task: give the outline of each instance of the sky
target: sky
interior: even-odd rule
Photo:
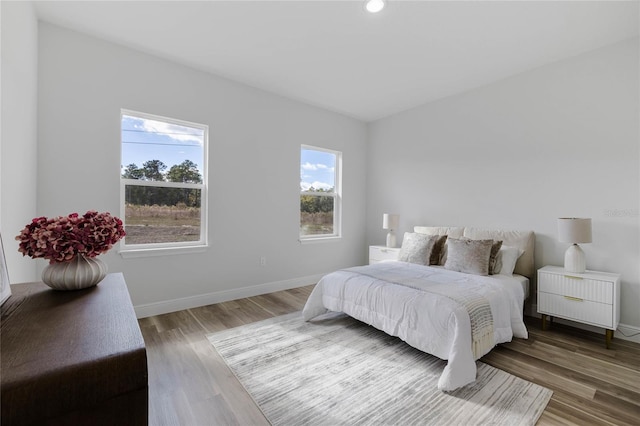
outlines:
[[[301,151],[301,172],[300,184],[301,190],[306,191],[312,186],[316,189],[329,189],[335,187],[335,177],[336,155],[328,152],[302,148]]]
[[[179,164],[188,159],[197,165],[198,169],[202,174],[204,130],[185,126],[125,115],[122,115],[122,169],[133,163],[140,167],[147,161],[154,160],[161,160],[167,167],[166,172],[174,165]]]

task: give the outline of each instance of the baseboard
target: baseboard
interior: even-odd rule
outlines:
[[[640,343],[640,327],[637,327],[624,324],[619,324],[618,330],[615,333],[613,337],[638,343]]]
[[[275,292],[315,284],[325,274],[321,274],[280,281],[272,282],[229,290],[226,290],[153,303],[133,306],[138,319],[142,318],[174,312],[222,302],[255,296]]]
[[[640,343],[640,327],[623,324],[620,324],[614,334],[614,338]],[[562,324],[571,326],[580,329],[600,333],[604,333],[604,329],[586,324],[554,317],[553,321]],[[542,316],[537,311],[537,305],[531,305],[530,308],[525,310],[525,314],[539,318]]]

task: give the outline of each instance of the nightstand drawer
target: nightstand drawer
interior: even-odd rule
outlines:
[[[369,246],[369,264],[377,263],[382,261],[389,260],[397,260],[401,248],[390,248],[383,246]]]
[[[613,305],[609,304],[600,303],[575,297],[546,293],[542,291],[538,293],[538,312],[571,320],[578,321],[610,329],[614,328]]]
[[[539,272],[538,283],[538,287],[540,292],[548,293],[563,296],[567,296],[611,305],[613,302],[613,287],[614,283],[610,281],[604,281],[581,277],[576,275],[566,274],[558,274]]]

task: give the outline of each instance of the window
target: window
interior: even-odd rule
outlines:
[[[140,250],[193,247],[206,245],[206,198],[206,156],[208,137],[208,126],[137,112],[121,110],[121,213],[127,234],[122,245],[122,252]]]
[[[303,145],[301,149],[300,174],[300,240],[308,240],[335,237],[340,237],[341,233],[340,225],[341,207],[341,162],[342,156],[341,152]]]

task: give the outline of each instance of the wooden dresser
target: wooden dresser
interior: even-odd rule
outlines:
[[[146,350],[123,275],[117,273],[108,275],[96,287],[77,291],[54,291],[41,282],[11,285],[12,295],[2,307],[0,340],[1,360],[1,426],[20,425],[146,425],[148,421],[148,380]]]

